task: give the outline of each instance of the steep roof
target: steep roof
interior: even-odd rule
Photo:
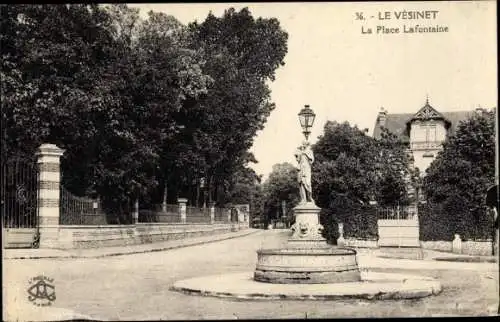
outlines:
[[[396,114],[387,113],[385,117],[386,119],[384,127],[397,136],[403,140],[409,140],[408,134],[409,136],[407,125],[416,115],[412,113]],[[449,121],[450,125],[448,131],[451,135],[455,132],[459,122],[468,118],[475,112],[473,111],[457,111],[455,112],[447,112],[439,113],[445,120]],[[373,133],[373,137],[379,139],[382,131],[379,117],[378,117],[375,125]]]
[[[450,129],[448,130],[450,134],[454,134],[460,121],[470,118],[475,112],[476,111],[458,111],[456,112],[448,112],[442,113],[444,117],[448,119],[450,121],[451,125]]]
[[[409,113],[403,114],[386,114],[385,118],[386,118],[384,127],[394,134],[401,138],[408,136],[406,124],[412,117],[415,114]],[[382,129],[379,118],[377,118],[374,129],[373,137],[378,139],[381,135]]]
[[[435,119],[447,121],[444,116],[430,105],[429,102],[428,97],[425,104],[417,113],[416,112],[413,116],[410,121],[417,120],[424,120]]]

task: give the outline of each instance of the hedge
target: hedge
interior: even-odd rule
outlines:
[[[360,205],[348,213],[344,212],[340,209],[323,209],[320,214],[320,221],[324,228],[323,236],[326,238],[329,243],[335,244],[339,236],[338,229],[338,223],[342,222],[344,225],[344,238],[354,238],[367,240],[378,239],[377,214],[375,207],[368,205]]]
[[[441,240],[448,241],[452,241],[455,234],[459,234],[463,240],[486,240],[494,236],[493,216],[487,208],[470,209],[462,205],[444,204],[424,204],[419,206],[419,222],[420,240],[425,241],[437,241]]]

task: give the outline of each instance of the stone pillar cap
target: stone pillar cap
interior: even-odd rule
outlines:
[[[57,145],[53,144],[46,143],[41,145],[36,153],[37,157],[39,155],[56,155],[61,156],[64,154],[65,150],[58,147]]]

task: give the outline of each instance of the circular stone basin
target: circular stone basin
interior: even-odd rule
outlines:
[[[323,284],[274,284],[258,282],[253,279],[253,272],[243,272],[230,274],[206,276],[177,281],[171,289],[175,291],[197,295],[241,299],[258,299],[319,300],[332,300],[350,298],[376,300],[421,298],[437,294],[442,291],[441,284],[437,281],[428,277],[389,273],[361,272],[361,281],[355,282]]]
[[[320,284],[353,282],[360,281],[361,278],[356,259],[356,251],[352,249],[348,249],[333,247],[326,248],[296,248],[266,249],[257,251],[258,257],[256,268],[254,275],[254,279],[260,282],[280,284]]]

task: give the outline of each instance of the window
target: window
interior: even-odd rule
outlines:
[[[426,142],[434,142],[436,141],[437,133],[437,128],[435,123],[429,123],[428,125],[427,123],[426,134]]]

